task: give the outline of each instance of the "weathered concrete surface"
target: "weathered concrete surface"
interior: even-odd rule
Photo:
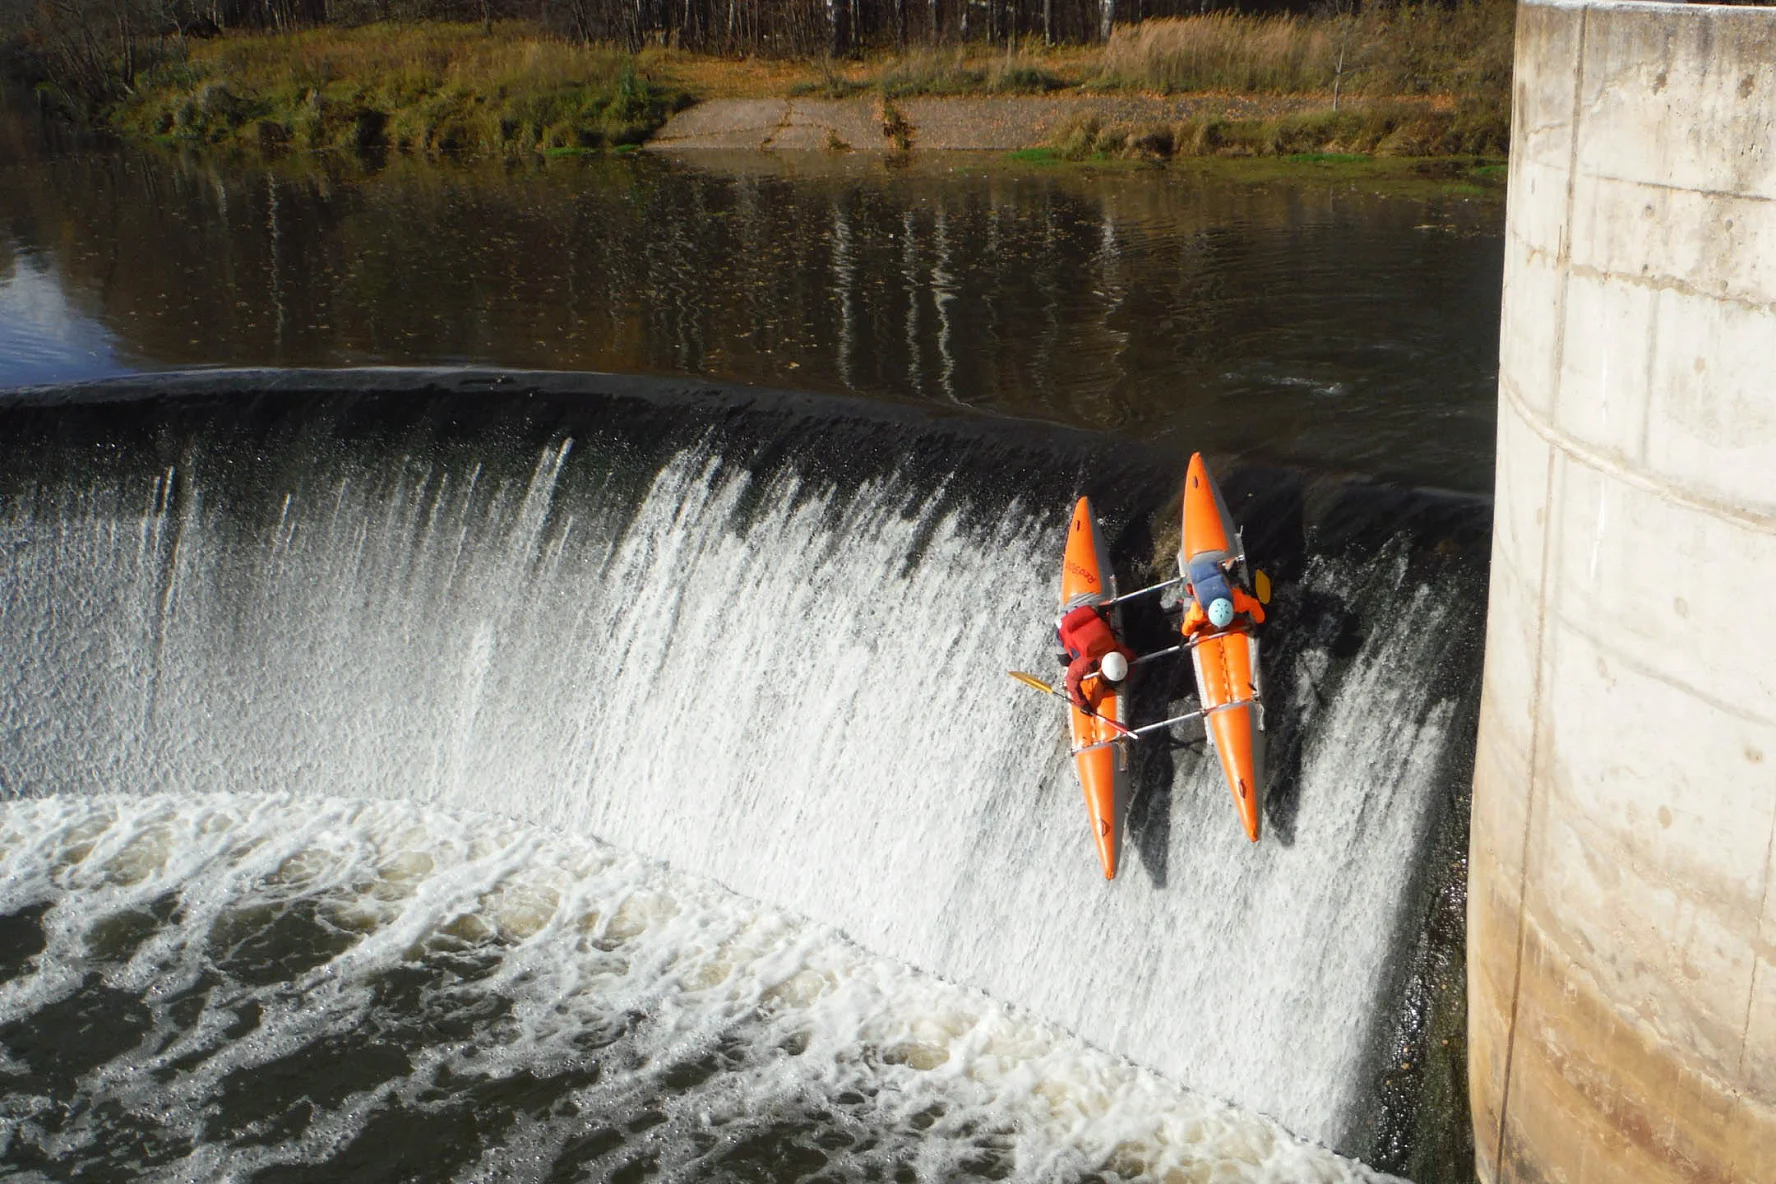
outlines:
[[[1487,1181],[1698,1182],[1776,1181],[1776,557],[1776,9],[1641,4],[1536,3],[1520,7],[1502,323],[1497,494],[1486,660],[1471,844],[1469,919],[1470,1078],[1480,1175]]]
[[[1171,123],[1208,116],[1232,119],[1267,118],[1324,106],[1324,100],[1296,97],[1089,95],[1058,96],[924,97],[897,99],[892,104],[912,148],[922,150],[1014,150],[1048,144],[1067,122],[1092,116],[1104,123]],[[888,133],[889,114],[878,97],[845,99],[716,99],[698,104],[672,117],[649,142],[651,147],[674,150],[751,148],[774,150],[889,151],[900,146]]]

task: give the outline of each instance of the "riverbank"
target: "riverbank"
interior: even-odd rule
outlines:
[[[1108,94],[1087,92],[1070,94],[887,98],[711,99],[674,114],[649,140],[649,148],[689,152],[740,149],[843,152],[870,151],[896,156],[918,151],[1011,152],[1028,161],[1061,162],[1161,161],[1177,157],[1280,157],[1302,155],[1494,158],[1503,152],[1488,126],[1465,124],[1462,112],[1431,99],[1347,103],[1335,111],[1313,96],[1281,96]]]
[[[123,95],[100,106],[103,121],[129,136],[266,151],[365,150],[517,156],[629,149],[648,141],[681,149],[749,147],[827,151],[1046,150],[1054,160],[1095,160],[1320,153],[1422,157],[1502,157],[1508,140],[1510,7],[1488,0],[1451,9],[1409,6],[1357,17],[1301,18],[1196,17],[1119,27],[1103,46],[968,46],[860,56],[856,60],[731,58],[656,47],[635,53],[567,42],[525,22],[473,25],[426,22],[176,39]]]
[[[692,101],[688,93],[648,77],[632,54],[551,40],[532,27],[429,23],[312,29],[278,35],[235,35],[191,42],[183,53],[156,69],[132,95],[108,108],[108,122],[125,133],[158,139],[276,150],[370,149],[515,155],[627,147],[641,143],[673,112]]]

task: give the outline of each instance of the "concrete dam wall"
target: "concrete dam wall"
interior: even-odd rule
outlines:
[[[1480,1175],[1487,1181],[1776,1181],[1776,424],[1776,8],[1537,2],[1520,7],[1502,327],[1495,532],[1469,875],[1471,1087]]]

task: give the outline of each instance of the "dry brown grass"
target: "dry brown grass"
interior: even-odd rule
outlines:
[[[793,59],[748,57],[734,58],[695,53],[672,48],[649,47],[638,55],[639,66],[646,75],[671,88],[682,91],[699,100],[714,98],[778,98],[788,95],[793,87],[814,78],[818,72],[818,63]]]
[[[1361,14],[1320,17],[1260,17],[1223,14],[1151,21],[1116,29],[1105,51],[1102,83],[1173,93],[1206,91],[1330,94],[1336,84],[1343,93],[1373,95],[1483,95],[1490,101],[1502,99],[1510,84],[1514,8],[1508,0],[1467,0],[1452,7],[1429,3],[1366,6]]]
[[[1470,156],[1498,157],[1507,147],[1494,126],[1466,121],[1460,107],[1424,100],[1387,99],[1358,101],[1339,110],[1306,111],[1267,119],[1230,119],[1212,115],[1173,122],[1109,122],[1089,113],[1065,122],[1049,140],[1055,156],[1069,160],[1162,160],[1176,156],[1217,157],[1377,156],[1390,157]]]
[[[1040,93],[1077,87],[1102,73],[1102,48],[1093,46],[1043,46],[1038,39],[1006,49],[982,45],[911,48],[905,51],[869,54],[857,61],[815,59],[802,62],[795,68],[800,72],[779,95],[841,97],[872,92],[887,96]]]
[[[165,67],[116,113],[119,124],[147,134],[200,141],[314,148],[366,146],[499,152],[572,151],[641,141],[678,105],[693,98],[877,95],[1032,93],[1065,89],[1328,95],[1336,84],[1347,101],[1334,119],[1308,115],[1276,120],[1117,130],[1098,146],[1101,130],[1070,136],[1068,152],[1154,156],[1183,152],[1255,154],[1308,151],[1503,153],[1507,139],[1512,16],[1509,0],[1468,0],[1454,9],[1428,4],[1368,7],[1361,16],[1259,18],[1224,15],[1153,21],[1117,29],[1108,47],[949,47],[837,60],[734,59],[653,47],[638,54],[562,42],[535,25],[505,22],[488,34],[478,25],[419,23],[320,28],[284,35],[237,34],[192,44],[186,57]],[[1383,116],[1377,103],[1405,96],[1421,105]]]
[[[1222,91],[1269,93],[1302,93],[1330,89],[1337,63],[1337,35],[1345,31],[1348,21],[1214,14],[1205,16],[1151,21],[1116,29],[1104,53],[1104,77],[1165,92]]]
[[[190,69],[249,82],[263,89],[323,86],[348,79],[380,86],[395,93],[460,89],[490,94],[546,90],[603,83],[615,77],[622,56],[545,37],[541,31],[521,23],[501,25],[491,37],[477,25],[429,24],[378,24],[351,28],[321,27],[284,34],[243,34],[194,43],[187,62]]]

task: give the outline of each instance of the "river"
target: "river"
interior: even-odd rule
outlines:
[[[1375,188],[1319,166],[1075,171],[978,159],[594,158],[521,164],[215,159],[46,139],[15,106],[0,145],[0,385],[39,388],[0,398],[0,720],[0,926],[0,1117],[10,1161],[38,1178],[873,1179],[1466,1179],[1460,890],[1483,614],[1502,204],[1429,181]],[[1183,456],[1208,453],[1278,590],[1266,676],[1278,720],[1265,843],[1248,846],[1200,742],[1143,757],[1124,875],[1099,877],[1057,720],[1001,671],[1045,661],[1059,539],[1075,492],[1094,496],[1125,581],[1159,571]],[[1155,711],[1183,701],[1188,679],[1167,674],[1143,692]],[[1156,604],[1134,626],[1164,636]]]

